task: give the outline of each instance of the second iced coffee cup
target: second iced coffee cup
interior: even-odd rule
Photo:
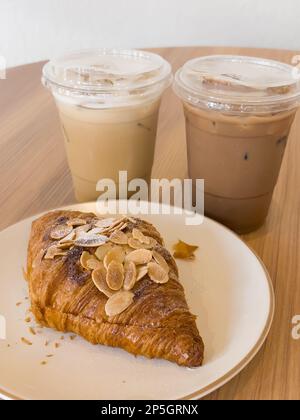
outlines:
[[[280,169],[291,126],[299,103],[300,93],[300,85],[299,70],[288,65],[270,60],[238,56],[207,56],[188,61],[177,73],[175,77],[174,89],[183,102],[186,121],[186,128],[189,174],[192,179],[205,179],[205,213],[227,225],[238,232],[243,233],[253,230],[260,226],[266,218]]]
[[[148,181],[151,175],[156,137],[158,115],[161,97],[171,81],[171,67],[163,58],[156,54],[135,50],[101,49],[70,54],[46,64],[43,70],[43,83],[53,93],[59,112],[65,140],[66,151],[74,185],[76,198],[80,201],[95,200],[99,194],[96,190],[96,183],[103,178],[113,179],[118,187],[119,171],[127,171],[128,181],[135,178],[142,178]]]

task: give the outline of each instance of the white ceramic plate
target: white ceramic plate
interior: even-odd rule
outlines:
[[[185,225],[183,216],[173,215],[157,215],[143,217],[155,224],[165,239],[168,249],[179,239],[199,246],[196,261],[178,261],[181,280],[185,288],[187,300],[192,312],[198,316],[197,324],[206,346],[204,367],[194,369],[183,368],[169,362],[160,360],[149,360],[143,357],[136,358],[120,349],[92,345],[78,337],[72,341],[68,335],[61,341],[61,333],[46,329],[34,336],[27,331],[30,325],[24,321],[29,307],[27,285],[22,276],[22,266],[25,266],[27,245],[32,218],[21,222],[0,233],[0,314],[6,318],[7,328],[7,340],[0,340],[0,393],[3,398],[13,399],[194,399],[202,397],[226,383],[243,369],[257,353],[265,340],[270,328],[274,311],[274,295],[270,279],[263,265],[249,248],[233,233],[219,224],[206,218],[203,225],[190,227]],[[70,207],[84,211],[95,211],[94,203]],[[34,345],[28,346],[20,342],[21,336],[29,339]],[[46,354],[54,354],[53,358],[45,359]],[[60,343],[60,347],[55,349],[54,342]],[[47,365],[41,365],[42,360],[47,360]],[[45,341],[49,341],[49,345],[45,348]]]

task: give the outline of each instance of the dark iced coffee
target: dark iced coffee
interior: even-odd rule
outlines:
[[[261,225],[266,218],[276,183],[289,134],[296,113],[299,94],[299,81],[290,66],[270,61],[241,57],[218,56],[201,58],[189,62],[177,73],[175,90],[183,99],[186,122],[187,148],[189,172],[191,179],[205,179],[205,213],[240,233],[252,231]],[[193,87],[194,91],[187,93]]]

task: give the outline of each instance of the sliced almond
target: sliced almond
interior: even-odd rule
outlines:
[[[148,245],[139,241],[139,240],[133,238],[129,238],[128,240],[128,244],[131,248],[136,249],[151,249],[155,247],[156,246],[156,242],[152,237],[150,242]]]
[[[144,249],[139,249],[134,251],[133,251],[126,256],[126,261],[131,261],[135,263],[137,265],[141,265],[146,264],[150,262],[152,258],[152,251]]]
[[[83,268],[88,270],[89,268],[87,264],[89,259],[93,258],[92,257],[92,256],[89,252],[85,251],[81,254],[80,263]]]
[[[124,286],[123,286],[125,291],[126,289],[127,291],[131,290],[134,286],[136,282],[137,276],[137,272],[136,265],[131,261],[130,261],[125,264]]]
[[[85,234],[82,234],[79,238],[74,241],[75,245],[83,247],[98,247],[108,241],[108,239],[106,236],[100,235],[90,235],[89,232]]]
[[[125,245],[122,247],[126,255],[130,253],[130,251],[131,253],[133,249],[128,245]]]
[[[109,317],[117,315],[121,313],[127,309],[132,303],[133,301],[134,295],[132,292],[128,291],[123,291],[123,290],[116,293],[111,297],[110,297],[105,306],[105,311],[107,315]]]
[[[158,251],[153,250],[153,257],[157,264],[158,263],[168,274],[170,269],[168,264],[163,256],[157,252]]]
[[[122,231],[127,227],[127,223],[124,223],[122,220],[121,222],[115,225],[108,229],[107,233],[112,233],[116,231]]]
[[[169,278],[168,274],[159,264],[152,262],[151,261],[148,265],[148,274],[151,280],[157,283],[163,284],[168,282]]]
[[[137,224],[137,219],[130,217],[129,216],[128,221],[134,224]]]
[[[102,263],[94,256],[92,256],[89,260],[88,258],[87,265],[88,269],[93,270],[95,270],[101,267]]]
[[[118,228],[127,222],[127,217],[123,216],[124,217],[121,217],[117,219],[115,219],[114,223],[108,228],[110,229],[114,229]]]
[[[81,236],[88,232],[91,228],[91,225],[89,224],[85,224],[87,225],[83,225],[78,227],[74,229],[76,235],[76,239],[77,239]]]
[[[154,238],[150,237],[148,237],[149,241],[149,244],[147,246],[149,249],[153,249],[157,244],[157,242]]]
[[[121,263],[121,265],[124,261],[125,257],[125,253],[122,247],[118,246],[114,246],[105,256],[103,262],[106,269],[108,269],[108,267],[111,261],[115,261]]]
[[[120,290],[123,285],[124,279],[124,269],[123,264],[114,260],[113,259],[108,266],[106,278],[106,281],[109,288],[115,291],[116,291]]]
[[[97,235],[102,233],[103,231],[103,229],[98,227],[94,228],[93,228],[90,230],[88,232],[89,235]]]
[[[87,224],[86,220],[78,218],[75,218],[70,220],[66,223],[69,225],[75,227],[82,226]]]
[[[133,238],[139,241],[143,244],[145,244],[149,245],[150,243],[150,238],[144,235],[139,229],[135,228],[132,231]]]
[[[102,229],[111,227],[116,221],[118,219],[114,218],[106,218],[102,219],[99,219],[95,224],[96,227],[102,228]]]
[[[44,255],[44,259],[53,259],[57,256],[63,256],[67,255],[67,252],[62,250],[55,245],[53,245],[48,248],[45,257]]]
[[[136,281],[140,281],[143,278],[148,274],[148,269],[147,265],[145,266],[143,266],[137,267],[137,276]]]
[[[106,270],[102,264],[101,265],[101,266],[92,272],[92,279],[97,289],[108,297],[111,297],[114,293],[114,291],[109,288],[106,281]]]
[[[145,249],[142,243],[138,240],[133,238],[134,237],[129,237],[128,240],[128,245],[133,249]]]
[[[114,243],[120,245],[125,245],[128,243],[128,239],[127,235],[123,232],[119,230],[115,231],[110,235],[109,240]]]
[[[74,240],[76,236],[76,234],[75,230],[72,230],[68,235],[59,241],[59,247],[62,244],[70,242]]]
[[[55,240],[60,240],[64,238],[72,232],[73,228],[73,227],[66,224],[61,224],[63,225],[58,225],[56,226],[51,230],[50,237]]]
[[[59,242],[58,244],[59,248],[63,250],[67,250],[71,248],[74,244],[74,242],[72,241],[68,241],[70,242],[65,242],[63,243]]]
[[[126,229],[128,225],[128,224],[126,221],[124,224],[124,221],[121,225],[120,223],[118,230],[124,231]]]
[[[46,250],[42,249],[38,252],[38,253],[34,259],[32,263],[32,267],[33,269],[39,266],[39,265],[42,261],[43,258],[46,252]]]
[[[95,253],[95,254],[99,261],[103,261],[103,260],[105,256],[112,248],[112,244],[110,243],[105,243],[98,247]]]

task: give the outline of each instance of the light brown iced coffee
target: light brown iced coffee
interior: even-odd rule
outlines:
[[[171,71],[169,64],[158,55],[138,51],[116,50],[99,50],[73,54],[57,61],[48,63],[44,69],[44,83],[51,88],[57,104],[62,126],[69,165],[72,175],[76,197],[80,201],[96,200],[100,193],[95,189],[100,179],[110,179],[115,182],[118,192],[119,171],[127,171],[128,181],[137,178],[150,180],[154,154],[159,108],[162,93],[170,83]]]
[[[119,170],[126,170],[129,181],[135,178],[142,178],[149,182],[153,161],[156,137],[158,114],[160,101],[150,102],[142,106],[102,110],[103,111],[69,106],[58,100],[57,102],[64,134],[66,150],[77,199],[82,202],[96,199],[99,194],[96,190],[96,185],[99,180],[106,178],[114,180],[118,191]]]
[[[244,57],[215,56],[192,60],[176,74],[175,90],[183,99],[186,123],[187,148],[189,172],[191,179],[205,179],[205,213],[240,233],[249,232],[259,227],[264,221],[267,215],[276,183],[290,130],[295,116],[299,94],[299,83],[291,67],[277,62]]]

